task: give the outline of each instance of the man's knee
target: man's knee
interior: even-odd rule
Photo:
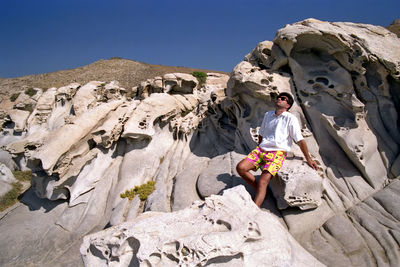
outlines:
[[[245,159],[241,161],[237,164],[236,169],[237,171],[240,175],[245,173],[251,170],[252,169],[252,165],[246,160]]]
[[[244,166],[243,161],[241,161],[236,165],[236,169],[239,174],[240,174],[246,171]]]

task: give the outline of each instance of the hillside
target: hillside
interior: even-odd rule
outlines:
[[[168,73],[192,73],[193,71],[214,72],[219,72],[217,71],[203,70],[199,69],[183,67],[156,65],[149,64],[127,59],[116,58],[112,58],[107,60],[100,60],[88,65],[74,69],[64,70],[48,73],[36,75],[31,75],[14,78],[0,78],[0,95],[9,95],[20,90],[24,87],[36,87],[44,89],[52,87],[60,87],[73,82],[84,84],[90,81],[96,80],[106,82],[114,80],[118,80],[123,88],[129,89],[148,79]]]
[[[393,21],[392,24],[387,27],[387,29],[394,33],[399,37],[400,37],[400,19],[397,19]]]

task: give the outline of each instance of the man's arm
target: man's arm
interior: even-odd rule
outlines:
[[[311,158],[308,151],[307,145],[304,139],[301,140],[297,142],[303,154],[304,155],[309,166],[316,170],[318,170],[318,166],[317,165]]]

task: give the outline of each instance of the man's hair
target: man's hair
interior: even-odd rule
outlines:
[[[287,112],[292,106],[294,102],[293,96],[289,93],[285,92],[280,93],[277,97],[278,99],[281,96],[286,96],[288,99],[287,103],[290,105],[288,109],[287,108]]]

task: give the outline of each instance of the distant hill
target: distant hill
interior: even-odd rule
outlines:
[[[192,73],[193,71],[214,72],[224,73],[226,72],[199,69],[183,67],[156,65],[149,64],[127,59],[117,58],[97,61],[91,64],[73,69],[65,70],[42,74],[25,76],[14,78],[0,78],[0,95],[9,95],[24,88],[35,87],[46,89],[52,87],[60,87],[73,82],[77,82],[83,84],[95,80],[107,82],[114,80],[118,80],[123,88],[128,89],[148,79],[168,73],[178,72],[183,73]]]
[[[400,38],[400,19],[395,19],[397,20],[394,20],[392,24],[387,27],[387,29],[393,32],[394,33]]]

